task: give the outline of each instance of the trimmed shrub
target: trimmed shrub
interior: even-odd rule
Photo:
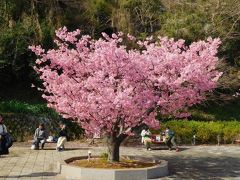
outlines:
[[[240,123],[236,121],[231,121],[233,122],[225,122],[225,126],[223,130],[223,137],[224,143],[233,143],[236,138],[240,135]]]
[[[236,121],[212,121],[208,122],[204,121],[196,121],[190,120],[192,121],[184,120],[172,120],[164,123],[162,123],[160,131],[163,131],[168,125],[174,132],[175,130],[176,138],[180,144],[188,144],[192,143],[193,135],[195,135],[197,143],[210,143],[217,144],[219,139],[221,143],[233,143],[235,139],[239,136],[240,132],[240,122]]]

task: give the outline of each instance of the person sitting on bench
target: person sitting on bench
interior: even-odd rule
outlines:
[[[148,127],[146,127],[142,130],[141,134],[142,138],[142,143],[146,146],[147,150],[151,150],[151,133]]]
[[[0,114],[0,155],[5,154],[9,154],[8,146],[7,148],[6,145],[6,138],[5,138],[7,133],[7,129],[5,125],[4,124],[2,116]]]
[[[39,149],[39,144],[41,144],[41,149],[44,149],[44,145],[48,136],[47,135],[44,124],[42,123],[40,123],[39,126],[35,131],[34,138],[34,142],[32,143],[36,146],[35,147],[34,149],[37,150]]]

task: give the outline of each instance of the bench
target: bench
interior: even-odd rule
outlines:
[[[54,141],[46,141],[45,144],[48,143],[52,144],[53,143],[58,143]],[[32,143],[35,141],[33,140],[29,140],[26,142]]]
[[[240,139],[236,139],[234,142],[238,144],[240,144]]]
[[[164,145],[165,145],[165,136],[157,135],[158,134],[154,134],[150,136],[150,140],[145,143],[147,149],[151,148],[150,149],[152,148],[150,147],[157,145],[157,146]]]
[[[158,135],[154,135],[154,133],[151,137],[151,143],[153,144],[162,145],[160,144],[165,144],[165,136]]]
[[[233,143],[240,144],[240,134],[239,134],[235,136],[234,141]]]
[[[45,144],[44,147],[46,147],[46,144],[54,144],[58,142],[52,141],[47,141],[43,144]],[[28,140],[29,143],[33,144],[34,140]]]

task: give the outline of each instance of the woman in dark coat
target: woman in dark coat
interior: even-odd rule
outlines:
[[[5,154],[9,154],[9,151],[7,146],[6,145],[6,139],[7,129],[3,122],[3,119],[1,115],[0,116],[0,155]]]
[[[65,144],[67,141],[67,136],[66,125],[62,122],[60,122],[59,127],[60,125],[60,130],[58,134],[58,138],[56,150],[59,151],[63,151],[65,148]]]

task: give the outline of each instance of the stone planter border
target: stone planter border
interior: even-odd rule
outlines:
[[[85,180],[145,180],[149,179],[162,177],[168,175],[168,162],[164,160],[157,160],[159,161],[153,160],[153,161],[160,164],[150,167],[144,168],[140,168],[118,169],[109,169],[93,168],[89,168],[79,167],[67,164],[69,163],[76,160],[87,159],[87,156],[81,156],[79,157],[75,157],[67,159],[58,163],[58,167],[59,173],[63,176],[68,179]],[[123,157],[131,159],[140,160],[144,160],[144,159],[149,161],[149,158],[145,158],[134,156],[123,156]],[[99,156],[96,156],[92,158],[96,158]]]

